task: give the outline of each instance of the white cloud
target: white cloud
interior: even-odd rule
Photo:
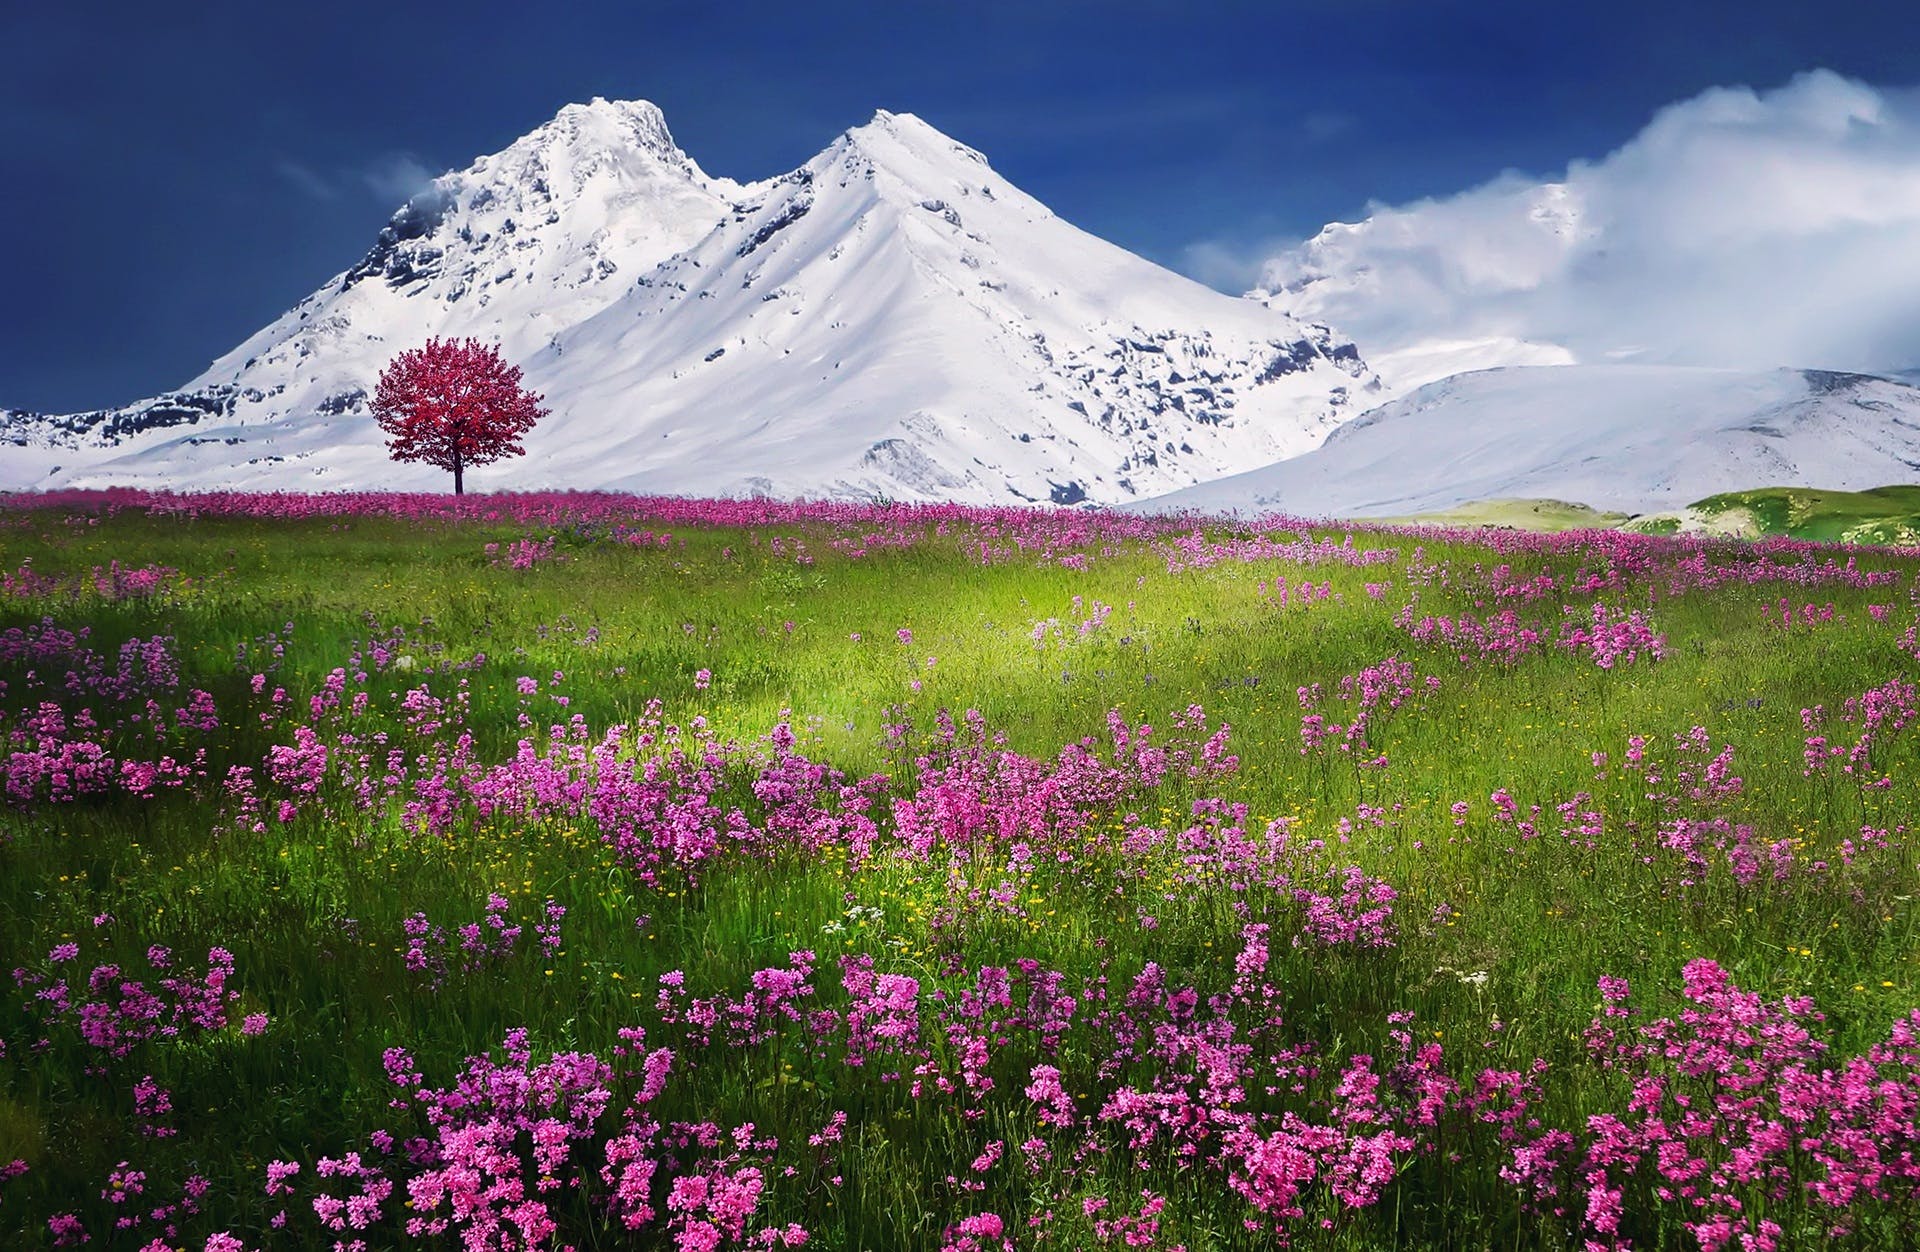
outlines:
[[[1881,89],[1818,70],[1771,91],[1720,87],[1664,109],[1632,140],[1600,161],[1572,163],[1561,178],[1544,182],[1509,174],[1457,195],[1394,207],[1374,206],[1360,225],[1337,225],[1267,261],[1260,281],[1276,305],[1352,334],[1368,359],[1416,358],[1423,344],[1514,344],[1515,359],[1549,348],[1583,361],[1638,360],[1739,367],[1786,365],[1886,371],[1920,365],[1920,92]]]
[[[378,156],[357,168],[342,168],[324,172],[304,163],[284,157],[275,162],[275,171],[286,182],[304,195],[316,200],[331,201],[346,193],[371,194],[374,199],[391,207],[398,207],[429,186],[435,175],[418,158],[406,152],[390,152]]]
[[[330,200],[338,198],[338,190],[331,182],[308,166],[288,158],[282,158],[275,163],[275,170],[286,182],[306,196],[318,200]]]
[[[1260,282],[1268,259],[1283,242],[1268,238],[1252,244],[1226,238],[1187,245],[1181,251],[1175,267],[1182,273],[1200,282],[1226,292],[1242,292]]]
[[[407,201],[430,185],[435,175],[419,160],[409,153],[389,153],[377,158],[360,171],[359,175],[365,186],[379,198],[397,205]]]

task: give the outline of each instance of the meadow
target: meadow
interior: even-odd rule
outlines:
[[[1920,940],[1913,903],[1920,746],[1920,551],[1807,542],[1133,517],[1099,513],[550,496],[194,496],[78,494],[0,500],[0,1225],[9,1249],[842,1249],[1911,1248],[1920,1238]]]

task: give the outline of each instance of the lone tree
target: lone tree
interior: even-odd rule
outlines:
[[[504,361],[497,348],[472,340],[428,340],[422,348],[401,352],[380,375],[371,409],[382,430],[389,436],[388,450],[395,461],[424,461],[452,472],[455,495],[462,495],[464,468],[525,454],[518,440],[548,413],[540,407],[542,397],[521,389],[521,369]]]

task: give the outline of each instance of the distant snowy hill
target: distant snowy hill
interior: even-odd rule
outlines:
[[[526,441],[527,457],[472,472],[476,489],[533,487],[1011,502],[1114,503],[1143,498],[1307,450],[1381,392],[1355,348],[1324,328],[1203,287],[1078,230],[994,173],[985,158],[910,115],[879,113],[793,173],[747,186],[708,176],[676,146],[652,104],[599,101],[573,106],[504,151],[442,178],[397,213],[366,256],[175,393],[115,410],[52,416],[0,412],[0,487],[135,485],[309,490],[445,486],[438,470],[389,463],[365,402],[383,363],[432,334],[497,340],[554,412]]]
[[[1710,495],[1759,486],[1803,486],[1855,490],[1920,478],[1920,387],[1875,376],[1811,370],[1736,371],[1654,366],[1560,366],[1494,369],[1446,378],[1379,407],[1337,430],[1320,448],[1306,455],[1167,495],[1139,508],[1335,517],[1404,516],[1495,498],[1557,499],[1633,514],[1675,509]]]

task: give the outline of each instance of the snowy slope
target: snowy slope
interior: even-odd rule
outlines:
[[[1074,228],[997,175],[982,157],[914,117],[881,113],[733,214],[712,236],[645,279],[630,297],[565,334],[556,349],[569,367],[551,394],[560,418],[528,469],[553,481],[576,481],[607,461],[625,468],[609,485],[642,490],[751,491],[980,500],[1120,501],[1170,489],[1312,447],[1342,416],[1346,396],[1364,389],[1367,371],[1349,347],[1251,303],[1222,296]]]
[[[983,157],[909,115],[878,114],[793,173],[746,187],[709,178],[676,148],[652,105],[599,102],[570,108],[505,152],[445,178],[395,216],[368,257],[218,362],[178,396],[106,414],[10,423],[34,455],[6,458],[0,486],[128,484],[316,489],[443,485],[438,470],[388,463],[364,401],[384,360],[434,333],[497,339],[554,412],[526,441],[527,457],[474,472],[471,485],[996,501],[1116,502],[1148,496],[1309,449],[1379,388],[1350,344],[1256,303],[1218,294],[1073,228],[995,173]]]
[[[50,463],[67,466],[62,482],[119,481],[82,467],[127,457],[126,481],[157,482],[178,476],[180,486],[249,482],[289,487],[341,486],[384,457],[364,415],[364,401],[386,359],[430,336],[472,336],[500,343],[511,360],[526,357],[565,329],[618,299],[638,275],[702,237],[744,187],[708,176],[676,147],[657,108],[647,102],[594,102],[571,106],[503,151],[441,177],[396,212],[365,257],[171,394],[118,409],[60,416],[0,415],[0,428],[27,447],[7,451],[0,486],[46,485],[26,475]],[[427,485],[433,472],[414,466],[395,481]]]
[[[1404,516],[1495,498],[1549,498],[1635,514],[1677,508],[1712,494],[1762,486],[1809,486],[1850,491],[1913,479],[1920,468],[1920,388],[1873,376],[1806,370],[1750,372],[1659,366],[1562,366],[1498,369],[1456,376],[1421,388],[1347,423],[1313,453],[1161,497],[1140,508],[1339,517]]]

